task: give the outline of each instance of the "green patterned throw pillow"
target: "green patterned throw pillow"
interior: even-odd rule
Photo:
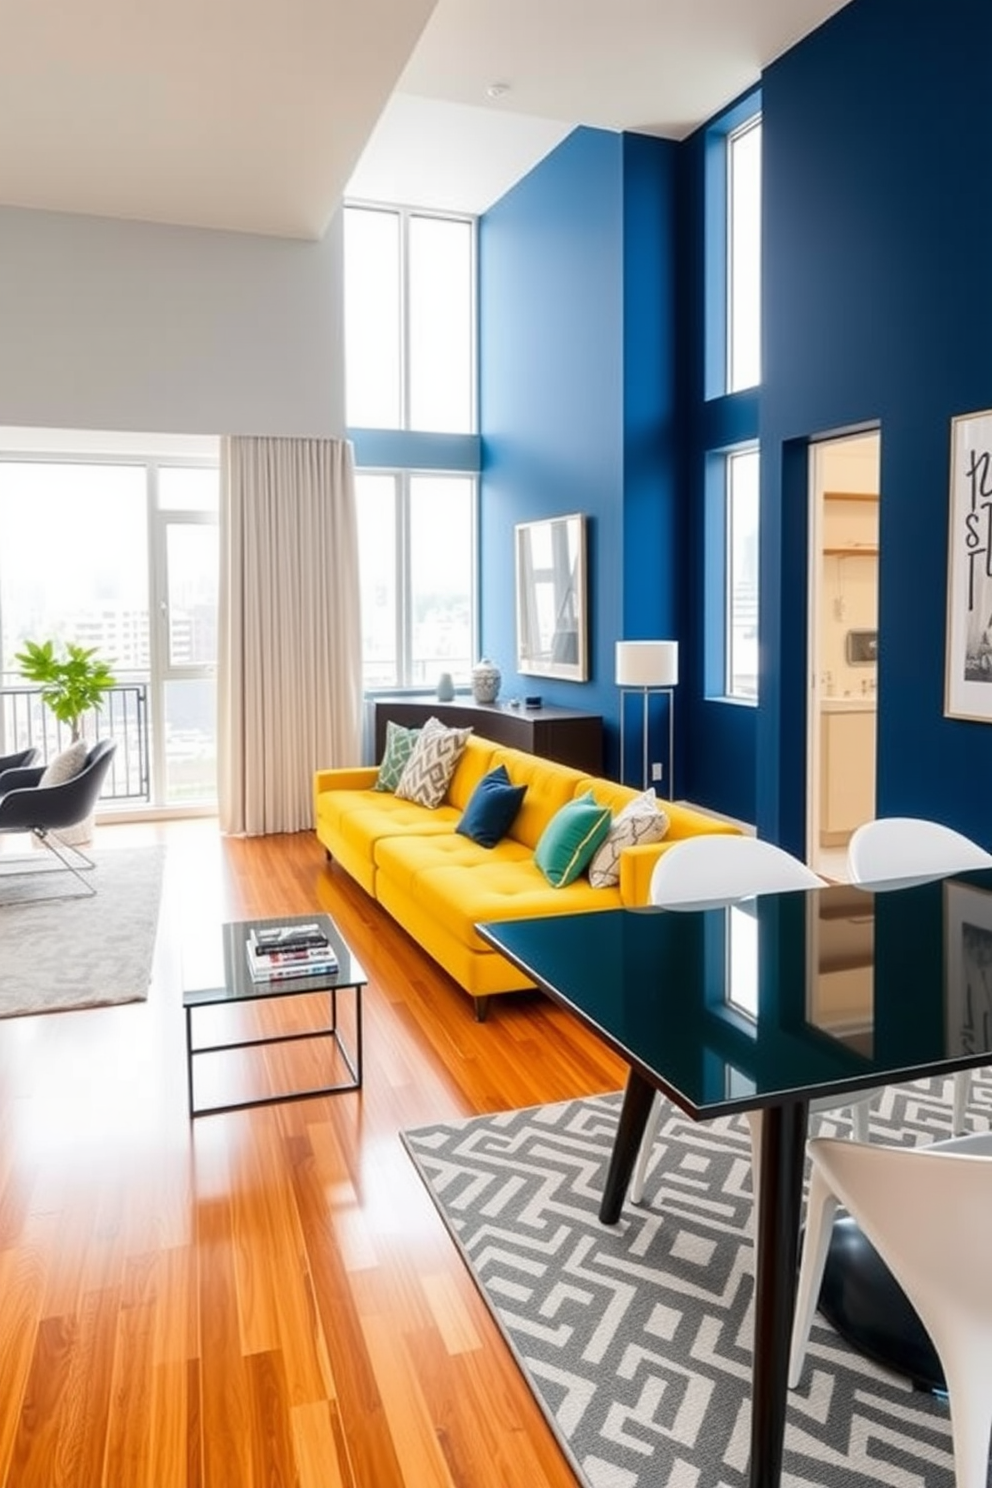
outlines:
[[[385,792],[394,792],[404,769],[412,753],[420,732],[420,728],[407,728],[390,721],[386,724],[386,738],[383,758],[380,765],[378,775],[373,788]]]

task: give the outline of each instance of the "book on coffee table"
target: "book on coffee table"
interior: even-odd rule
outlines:
[[[330,944],[301,950],[286,950],[258,953],[250,940],[246,940],[245,947],[248,967],[253,980],[260,981],[320,974],[328,975],[338,971],[338,960]]]
[[[330,942],[317,923],[254,928],[250,931],[249,940],[258,955],[273,955],[286,952],[298,952],[329,948]]]

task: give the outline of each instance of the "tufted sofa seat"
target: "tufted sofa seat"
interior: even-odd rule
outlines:
[[[477,1016],[484,1017],[489,995],[529,988],[532,984],[478,936],[475,926],[482,922],[647,904],[651,874],[657,858],[673,841],[700,833],[736,832],[738,828],[678,804],[662,802],[671,824],[662,842],[623,850],[618,887],[593,888],[585,876],[563,888],[552,887],[534,862],[534,850],[547,823],[564,804],[589,790],[616,815],[639,791],[473,735],[461,755],[441,805],[432,810],[374,789],[377,767],[317,771],[314,781],[315,830],[328,855],[355,879],[475,1000]],[[514,784],[526,784],[526,795],[509,834],[493,848],[484,848],[454,830],[482,776],[502,763]]]

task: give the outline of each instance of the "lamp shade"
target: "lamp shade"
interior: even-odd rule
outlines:
[[[616,684],[621,687],[643,688],[676,686],[678,681],[678,642],[665,640],[621,641],[616,643]]]

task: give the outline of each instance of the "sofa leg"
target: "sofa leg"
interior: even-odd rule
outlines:
[[[490,999],[488,995],[474,997],[475,1020],[480,1023],[485,1022],[488,1016]]]

